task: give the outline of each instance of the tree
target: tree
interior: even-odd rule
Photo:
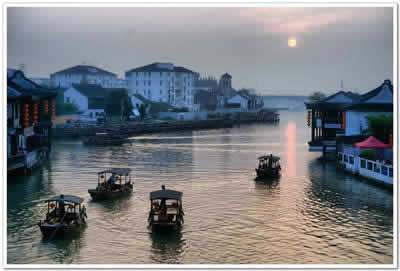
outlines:
[[[366,132],[367,135],[371,135],[384,142],[388,142],[389,140],[389,134],[393,133],[393,116],[391,115],[386,115],[382,114],[378,116],[374,115],[367,115],[365,118],[367,119],[368,125],[368,129]]]
[[[313,102],[317,102],[325,98],[326,96],[325,94],[319,91],[315,92],[308,97],[309,101]]]
[[[111,92],[110,93],[106,98],[106,104],[105,108],[106,114],[115,115],[122,115],[122,117],[127,117],[132,114],[133,106],[130,98],[126,89],[122,89],[118,90],[115,90]]]
[[[140,114],[141,119],[144,119],[146,115],[146,109],[148,105],[146,104],[141,104],[138,109],[138,110]]]

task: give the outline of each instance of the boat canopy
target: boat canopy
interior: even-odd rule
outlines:
[[[57,201],[61,200],[78,204],[82,203],[84,200],[85,199],[76,196],[70,195],[59,195],[44,201],[46,202]]]
[[[150,200],[163,199],[170,199],[181,200],[182,196],[183,193],[178,191],[171,190],[165,189],[161,189],[163,190],[154,191],[150,193]]]
[[[266,160],[270,159],[274,162],[276,162],[280,160],[280,157],[276,156],[275,156],[271,154],[272,155],[267,155],[261,156],[257,159],[260,160]]]
[[[110,173],[114,173],[118,175],[129,175],[129,174],[132,170],[128,168],[110,168],[112,169],[108,169],[98,172],[98,174]]]

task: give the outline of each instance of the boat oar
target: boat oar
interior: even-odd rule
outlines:
[[[58,229],[62,227],[62,224],[67,214],[67,213],[66,211],[63,217],[60,221],[58,225],[57,225],[55,229],[48,240],[49,241],[51,241],[55,235],[57,233]]]
[[[61,228],[63,222],[67,214],[67,212],[66,212],[63,217],[60,221],[59,223],[52,233],[49,239],[47,240],[49,241],[53,239],[55,235],[59,228]],[[41,245],[41,243],[35,243],[37,244],[32,244],[32,247],[36,247]]]

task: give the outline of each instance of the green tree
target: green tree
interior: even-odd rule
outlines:
[[[105,108],[106,114],[115,115],[121,115],[125,118],[132,114],[133,106],[131,100],[128,95],[128,93],[126,89],[119,89],[111,92],[107,95]]]
[[[368,130],[364,132],[367,135],[371,135],[382,141],[386,143],[388,143],[389,139],[389,134],[393,133],[393,116],[391,115],[386,115],[382,114],[378,116],[374,115],[367,115],[366,117],[368,124]]]
[[[319,91],[318,91],[316,92],[315,92],[308,97],[309,101],[314,102],[320,101],[321,100],[325,98],[326,96],[325,94]]]
[[[146,109],[148,105],[146,104],[141,104],[138,109],[138,110],[140,114],[141,119],[144,119],[146,116]]]

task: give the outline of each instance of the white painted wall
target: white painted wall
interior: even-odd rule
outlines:
[[[133,72],[127,73],[126,77],[129,93],[130,95],[139,94],[148,99],[155,102],[165,102],[177,107],[187,107],[191,111],[193,110],[194,96],[194,92],[193,88],[194,82],[194,76],[192,73],[176,72],[173,71],[173,65],[169,63],[159,63],[160,67],[168,68],[172,71],[168,72],[166,71],[158,72],[160,71],[140,72]]]
[[[236,95],[229,99],[228,100],[227,104],[240,104],[240,108],[243,109],[247,110],[248,108],[248,100],[242,96],[240,95]]]
[[[88,109],[88,98],[80,93],[80,92],[73,87],[69,87],[64,93],[64,102],[68,102],[68,101],[76,105],[80,111],[87,111]]]
[[[365,117],[368,115],[372,115],[377,116],[384,114],[385,115],[393,115],[393,112],[367,112],[351,111],[347,111],[346,114],[346,124],[345,135],[347,136],[356,135],[360,135],[363,130],[368,129],[368,123]]]

